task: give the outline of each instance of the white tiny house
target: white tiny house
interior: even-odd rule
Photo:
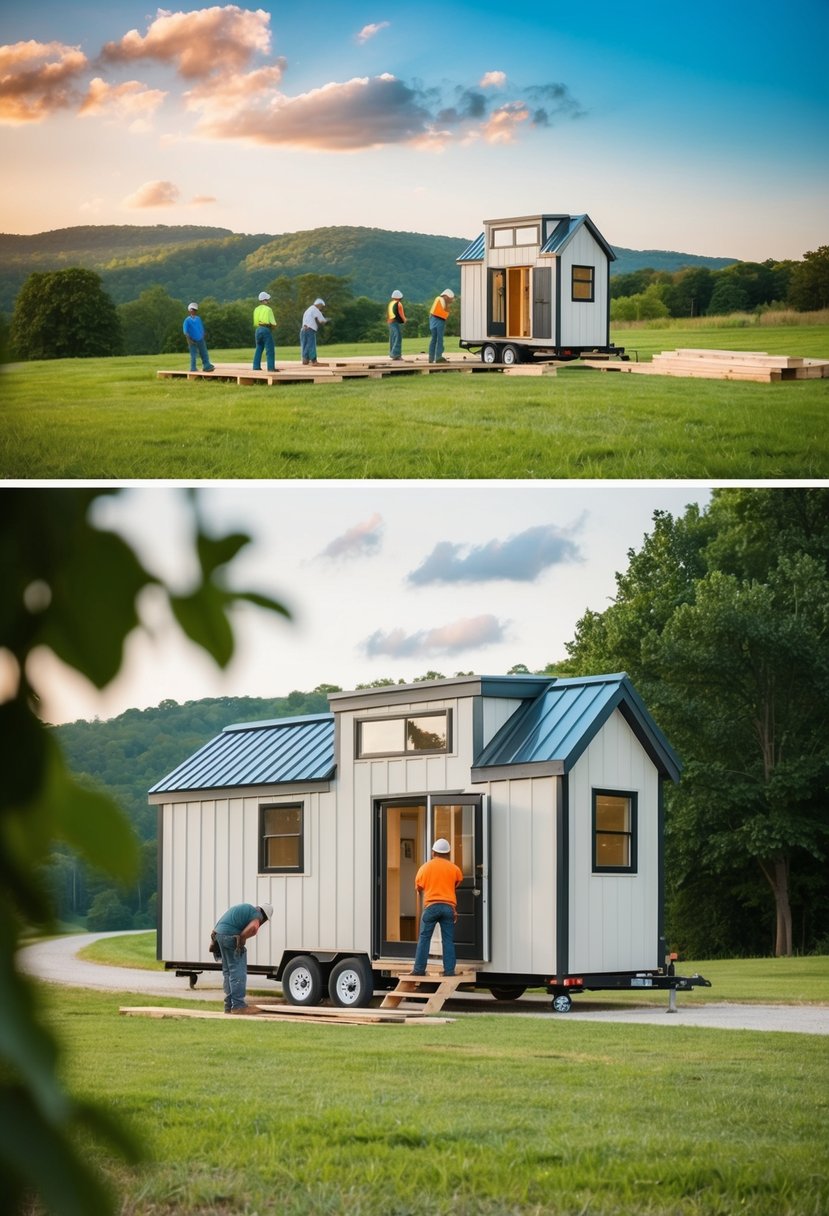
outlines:
[[[461,272],[461,347],[480,352],[483,362],[511,364],[541,356],[567,358],[589,351],[612,351],[609,338],[610,318],[609,266],[616,254],[587,215],[542,214],[484,221],[484,231],[457,259]]]
[[[230,726],[151,788],[159,819],[159,958],[191,979],[212,966],[208,950],[211,929],[226,907],[246,900],[274,905],[270,927],[249,945],[249,969],[282,982],[298,966],[309,976],[308,1004],[328,993],[341,1004],[335,980],[344,965],[361,978],[349,999],[366,1004],[375,988],[389,985],[390,967],[413,959],[418,929],[413,876],[437,837],[447,837],[464,878],[458,894],[457,954],[474,973],[474,984],[503,996],[542,986],[565,1008],[571,992],[591,988],[645,986],[683,987],[667,971],[663,924],[663,786],[679,778],[680,764],[625,674],[583,678],[469,676],[331,694],[328,714]]]

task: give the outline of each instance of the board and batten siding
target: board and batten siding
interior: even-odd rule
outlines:
[[[556,910],[556,802],[559,786],[555,778],[539,777],[493,781],[473,787],[490,795],[490,959],[485,970],[500,972],[555,974]]]
[[[461,311],[461,338],[474,341],[486,335],[486,290],[483,264],[479,263],[470,263],[461,265],[461,293],[463,304]]]
[[[619,711],[615,711],[576,763],[569,777],[570,801],[569,864],[569,969],[570,974],[639,970],[660,965],[656,928],[658,921],[659,883],[658,832],[659,774]],[[636,874],[592,874],[592,792],[595,788],[634,792],[638,795],[637,868]]]
[[[608,340],[607,330],[609,277],[606,270],[607,262],[606,255],[587,228],[583,226],[565,248],[559,260],[559,272],[561,276],[561,343],[565,346],[578,346],[605,345]],[[572,270],[573,265],[586,265],[595,267],[594,280],[595,296],[593,302],[580,302],[571,300]]]

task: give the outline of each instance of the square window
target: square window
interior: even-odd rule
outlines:
[[[635,873],[637,869],[637,793],[593,790],[593,873]]]
[[[590,266],[573,265],[572,270],[571,289],[571,297],[572,301],[592,302],[595,297],[595,268]]]
[[[302,873],[303,867],[304,805],[298,804],[260,806],[260,872]]]

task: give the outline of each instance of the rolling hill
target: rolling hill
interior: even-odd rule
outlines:
[[[100,273],[105,289],[117,304],[135,300],[146,288],[161,284],[173,297],[183,299],[213,297],[223,302],[251,297],[277,276],[319,273],[350,277],[354,295],[383,301],[394,286],[404,283],[407,300],[425,301],[446,285],[459,291],[460,277],[455,260],[476,233],[453,237],[361,227],[328,227],[287,234],[238,234],[224,228],[156,225],[152,226],[79,226],[30,235],[0,234],[0,311],[10,313],[21,285],[31,273],[80,266]],[[613,275],[648,267],[661,270],[677,270],[690,265],[721,269],[736,260],[657,250],[639,251],[617,247]]]

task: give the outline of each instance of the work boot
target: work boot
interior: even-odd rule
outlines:
[[[250,1006],[246,1005],[246,1006],[236,1008],[231,1010],[231,1014],[236,1015],[247,1015],[251,1016],[260,1014],[261,1010],[256,1006]]]

